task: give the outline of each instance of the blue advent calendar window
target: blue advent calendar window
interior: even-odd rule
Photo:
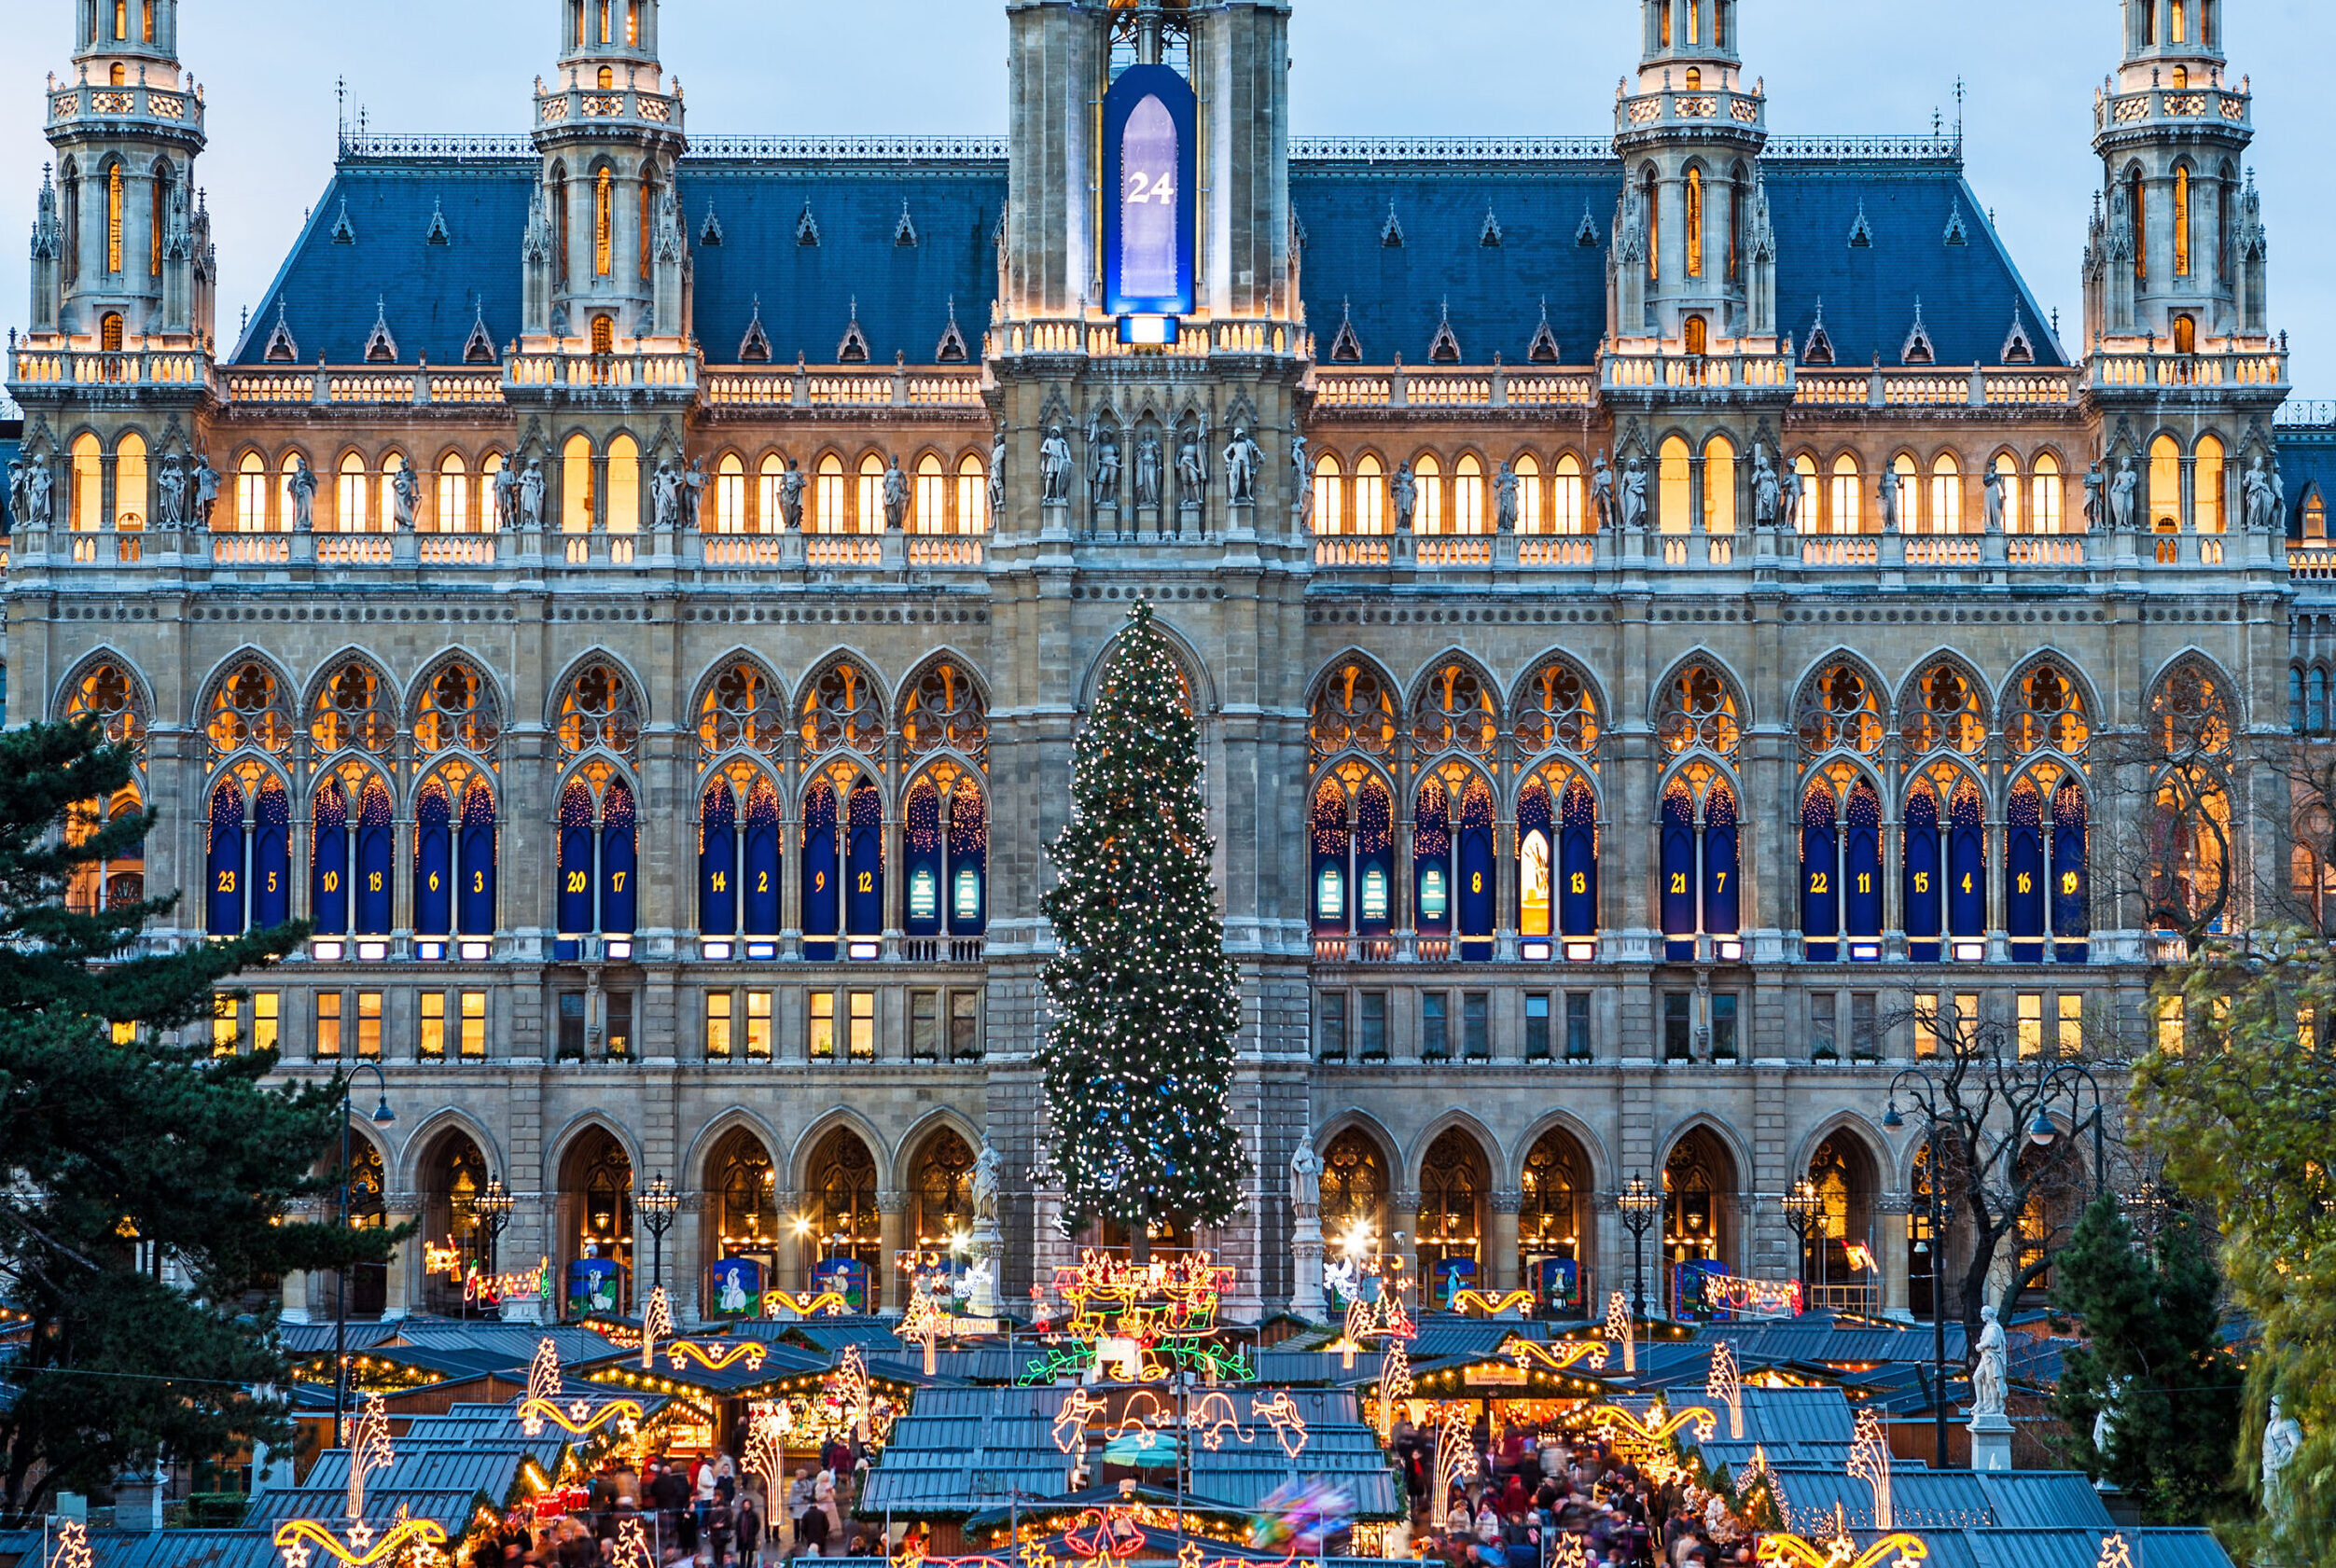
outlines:
[[[1105,97],[1104,166],[1118,188],[1105,209],[1105,307],[1113,315],[1171,317],[1189,314],[1194,308],[1196,101],[1190,85],[1172,67],[1137,65],[1122,72]]]

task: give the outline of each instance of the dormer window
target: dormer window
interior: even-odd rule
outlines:
[[[2177,90],[2185,90],[2189,86],[2188,67],[2177,65],[2173,69],[2173,88]]]
[[[1699,67],[1689,67],[1686,73],[1686,87],[1689,91],[1700,91],[1702,87],[1702,78]]]
[[[598,87],[604,90],[612,90],[614,86],[613,68],[604,65],[598,71]]]
[[[127,86],[126,67],[121,62],[116,62],[110,67],[109,85],[118,88]]]

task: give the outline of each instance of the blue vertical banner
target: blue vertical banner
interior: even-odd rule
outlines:
[[[1903,829],[1904,928],[1909,939],[1909,959],[1917,962],[1936,962],[1940,956],[1940,937],[1943,929],[1940,818],[1936,796],[1926,785],[1917,787],[1908,798]]]
[[[1104,104],[1105,271],[1106,312],[1118,316],[1179,317],[1194,311],[1197,236],[1197,116],[1194,91],[1182,76],[1166,65],[1137,65],[1123,71],[1108,90]]]
[[[252,924],[255,929],[267,929],[284,924],[290,919],[289,798],[283,782],[271,774],[263,781],[257,794],[252,871]]]
[[[1835,798],[1829,786],[1821,780],[1812,783],[1803,797],[1801,835],[1802,888],[1801,922],[1806,957],[1813,962],[1830,962],[1838,957],[1839,897]]]
[[[245,797],[233,778],[221,779],[212,796],[206,860],[207,935],[222,937],[239,936],[244,932],[244,895],[243,875]]]
[[[2052,895],[2051,900],[2052,930],[2057,941],[2056,957],[2063,962],[2085,963],[2089,958],[2089,872],[2087,853],[2088,807],[2082,790],[2072,778],[2065,780],[2053,796],[2051,850]]]
[[[736,896],[736,799],[728,784],[717,779],[702,797],[700,826],[700,928],[702,935],[727,938],[737,931]]]
[[[459,930],[464,937],[491,937],[495,932],[496,864],[497,843],[495,799],[492,790],[483,779],[473,781],[464,798],[460,843],[459,881]]]
[[[329,781],[315,798],[312,843],[312,921],[319,936],[341,936],[348,932],[348,801],[339,781]]]
[[[1567,938],[1593,937],[1597,930],[1596,803],[1588,784],[1578,778],[1567,786],[1561,808],[1562,929]]]
[[[413,931],[419,936],[442,937],[451,934],[452,926],[452,805],[444,780],[434,778],[424,785],[417,806]]]

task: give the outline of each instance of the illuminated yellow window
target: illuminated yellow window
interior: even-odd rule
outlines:
[[[382,1054],[382,996],[381,992],[359,992],[357,998],[357,1055],[360,1060],[379,1061]]]
[[[118,312],[107,312],[101,320],[100,341],[101,352],[118,353],[123,352],[125,334],[124,317]]]
[[[117,162],[109,169],[107,189],[107,271],[118,274],[123,271],[124,182],[121,165]]]
[[[958,469],[956,513],[953,531],[964,534],[980,534],[989,531],[987,470],[979,457],[969,455],[962,460]]]
[[[704,1043],[706,1058],[710,1061],[729,1061],[732,1053],[733,995],[728,992],[710,992],[705,996]]]
[[[927,453],[918,463],[913,493],[914,505],[911,520],[912,531],[924,534],[939,534],[949,532],[947,511],[949,486],[947,477],[939,455]]]
[[[2176,171],[2174,185],[2174,257],[2176,276],[2190,276],[2191,271],[2191,173],[2187,166],[2178,166]],[[2177,0],[2176,14],[2178,19],[2180,13]]]
[[[1690,451],[1684,438],[1675,436],[1664,439],[1660,450],[1658,468],[1658,513],[1660,533],[1683,534],[1690,531],[1689,510],[1691,487]]]
[[[339,992],[322,992],[316,995],[313,1048],[318,1059],[339,1059],[342,1053],[343,995]]]
[[[2161,435],[2152,441],[2149,451],[2148,498],[2150,524],[2156,533],[2179,533],[2181,525],[2181,469],[2179,447],[2171,436]]]
[[[866,534],[882,534],[886,527],[883,500],[883,488],[885,466],[882,459],[871,452],[863,457],[858,472],[856,522],[857,532]]]
[[[820,459],[815,484],[814,525],[816,532],[825,534],[839,534],[846,532],[844,475],[841,460],[831,453]]]
[[[855,1061],[871,1061],[875,1054],[875,995],[873,992],[855,991],[850,993],[850,1029],[849,1047],[851,1058]]]
[[[1831,490],[1831,530],[1838,534],[1853,534],[1861,532],[1862,482],[1855,457],[1845,454],[1836,460],[1833,469]]]
[[[607,447],[607,509],[605,527],[609,534],[637,534],[641,519],[640,467],[637,445],[630,436],[619,435],[612,438]]]
[[[128,0],[114,0],[114,40],[126,42],[129,38]]]
[[[1316,535],[1334,535],[1343,532],[1344,509],[1344,486],[1342,466],[1335,456],[1326,454],[1317,464],[1314,479],[1312,525]]]
[[[2299,1006],[2297,1013],[2297,1033],[2299,1045],[2306,1053],[2316,1050],[2315,1010],[2310,1004]]]
[[[1585,532],[1583,480],[1579,459],[1571,452],[1559,456],[1552,478],[1550,519],[1553,532],[1560,534],[1578,535]]]
[[[95,435],[85,433],[76,437],[72,446],[73,526],[76,531],[93,532],[103,525],[104,508],[102,447]]]
[[[1524,534],[1539,534],[1545,531],[1543,482],[1537,460],[1528,453],[1518,457],[1512,466],[1518,481],[1519,494],[1518,531]]]
[[[637,232],[640,278],[645,281],[651,277],[654,248],[652,237],[652,209],[654,197],[653,187],[644,178],[638,188],[638,220]]]
[[[236,527],[239,532],[249,533],[266,532],[268,528],[268,499],[269,490],[264,462],[257,452],[247,452],[239,463],[236,484]]]
[[[1736,465],[1733,446],[1725,437],[1715,437],[1706,446],[1704,456],[1703,496],[1703,521],[1705,533],[1715,534],[1732,534],[1736,528]]]
[[[470,532],[474,529],[470,509],[470,485],[466,463],[459,454],[450,453],[442,461],[438,483],[437,531],[445,534]]]
[[[562,469],[563,532],[569,534],[583,534],[591,532],[594,508],[593,491],[593,466],[591,442],[583,435],[570,437],[563,449]]]
[[[769,1061],[772,1055],[772,996],[769,992],[750,992],[746,993],[745,1048],[748,1060]]]
[[[640,8],[639,0],[627,0],[625,10],[625,42],[628,48],[637,48],[640,44]]]
[[[281,993],[272,992],[254,993],[251,1040],[253,1050],[271,1052],[279,1048],[281,1037]]]
[[[2039,994],[2023,993],[2018,998],[2017,1036],[2019,1057],[2023,1060],[2040,1056],[2043,1051],[2043,998]]]
[[[444,992],[424,992],[420,997],[418,1054],[421,1060],[430,1062],[444,1061],[446,1054],[446,997]]]
[[[2161,997],[2158,1006],[2157,1027],[2157,1049],[2162,1056],[2178,1057],[2184,1054],[2185,1039],[2185,1021],[2183,1003],[2180,996]]]
[[[231,993],[218,993],[214,998],[212,1038],[215,1056],[231,1056],[236,1054],[240,1034],[239,1003]]]
[[[2041,454],[2035,461],[2030,488],[2029,525],[2032,532],[2042,534],[2056,534],[2063,532],[2064,523],[2062,479],[2058,463],[2051,454]]]
[[[784,514],[781,499],[785,470],[784,461],[776,455],[769,455],[762,460],[758,476],[756,502],[756,531],[773,534],[784,530]]]
[[[746,504],[746,477],[743,461],[737,454],[724,454],[719,464],[716,485],[716,531],[724,534],[742,534],[747,531]]]
[[[610,170],[604,168],[596,175],[595,189],[594,240],[595,274],[602,277],[611,276],[613,265],[613,177]]]
[[[811,994],[808,1025],[808,1054],[813,1061],[833,1061],[835,1054],[835,996],[833,992],[818,992]]]
[[[1474,454],[1465,454],[1458,460],[1454,479],[1454,511],[1455,532],[1468,535],[1481,534],[1487,531],[1484,500],[1484,478],[1481,464]]]
[[[1963,531],[1964,523],[1963,486],[1958,461],[1951,454],[1941,454],[1933,464],[1931,489],[1931,515],[1933,531],[1942,534],[1955,534]]]
[[[1917,1058],[1931,1058],[1939,1055],[1939,1005],[1936,996],[1917,995],[1914,1000],[1913,1013],[1914,1050]]]
[[[1354,483],[1354,532],[1360,535],[1376,536],[1385,534],[1386,487],[1382,463],[1376,455],[1367,453],[1358,460]]]
[[[1704,234],[1703,178],[1701,167],[1689,167],[1686,181],[1686,270],[1689,277],[1701,277],[1704,271],[1702,253]]]
[[[2021,511],[2021,497],[2022,490],[2016,459],[2010,453],[2000,453],[1995,458],[1994,467],[1998,479],[1998,492],[2001,497],[2003,533],[2015,534],[2023,531]]]
[[[460,1055],[466,1060],[480,1060],[486,1055],[486,1022],[487,994],[482,992],[465,992],[460,995]]]
[[[2194,449],[2192,509],[2194,531],[2201,534],[2221,534],[2225,526],[2222,497],[2225,476],[2224,447],[2217,437],[2206,435],[2198,440]]]
[[[136,1026],[133,1021],[114,1021],[111,1027],[111,1036],[113,1044],[121,1047],[133,1046],[136,1042]]]
[[[1416,508],[1413,524],[1415,533],[1425,534],[1439,534],[1445,532],[1444,518],[1444,493],[1439,462],[1430,454],[1420,458],[1414,467],[1416,485]]]
[[[2083,996],[2075,994],[2063,994],[2058,999],[2058,1053],[2064,1058],[2074,1058],[2081,1054],[2083,1047]]]

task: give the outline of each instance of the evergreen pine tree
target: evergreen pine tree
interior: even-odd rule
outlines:
[[[163,1454],[200,1462],[256,1440],[282,1445],[290,1436],[285,1402],[253,1393],[287,1380],[267,1290],[277,1274],[383,1258],[401,1232],[285,1222],[290,1201],[334,1191],[338,1181],[314,1171],[338,1140],[341,1089],[337,1082],[287,1090],[268,1088],[272,1050],[213,1058],[209,1041],[182,1048],[165,1032],[210,1016],[215,985],[244,967],[273,961],[305,935],[298,925],[167,954],[125,958],[146,921],[172,909],[170,897],[78,911],[66,899],[77,866],[131,855],[154,825],[149,813],[93,825],[86,803],[112,798],[132,778],[133,757],[88,722],[28,727],[0,733],[0,1292],[31,1320],[0,1374],[0,1513],[24,1515],[54,1490],[96,1491]]]
[[[1072,820],[1050,849],[1059,881],[1042,900],[1057,943],[1043,978],[1052,1017],[1039,1053],[1050,1126],[1043,1162],[1064,1193],[1062,1226],[1070,1234],[1099,1219],[1123,1224],[1139,1262],[1147,1258],[1151,1223],[1222,1224],[1237,1214],[1252,1163],[1230,1116],[1230,1092],[1241,1009],[1211,878],[1214,846],[1206,829],[1197,725],[1187,704],[1178,666],[1147,601],[1136,604],[1105,668],[1094,709],[1075,747]]]
[[[2148,1524],[2196,1526],[2237,1500],[2233,1476],[2245,1372],[2220,1334],[2221,1279],[2193,1220],[2181,1210],[2171,1213],[2151,1246],[2139,1245],[2115,1198],[2105,1194],[2087,1208],[2056,1264],[2051,1301],[2055,1311],[2080,1320],[2085,1341],[2065,1352],[2056,1402],[2071,1431],[2065,1441],[2070,1456],[2096,1480],[2115,1485],[2134,1500]],[[2110,1413],[2095,1444],[2096,1417],[2106,1407]]]

